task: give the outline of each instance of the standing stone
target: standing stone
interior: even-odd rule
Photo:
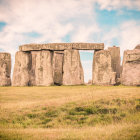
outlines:
[[[29,77],[30,75],[29,73],[31,66],[31,54],[28,52],[24,52],[18,51],[15,56],[15,62],[14,69],[13,73],[12,86],[28,86],[29,84],[29,79],[30,81]]]
[[[53,84],[53,80],[52,63],[52,53],[49,51],[41,50],[43,51],[36,51],[26,52],[22,52],[20,51],[16,53],[15,59],[15,63],[13,76],[12,85],[15,86],[46,86],[51,85]]]
[[[140,49],[137,48],[133,50],[128,50],[124,52],[123,63],[122,78],[122,84],[125,85],[134,86],[132,85],[136,86],[140,85]]]
[[[32,60],[30,74],[30,85],[33,86],[48,86],[53,84],[53,78],[52,63],[52,54],[51,52],[46,50],[41,50],[43,51],[31,51],[31,54]]]
[[[120,55],[120,49],[121,48],[117,47],[113,46],[115,47],[109,47],[108,49],[111,53],[111,63],[112,69],[115,73],[116,71],[116,77],[119,78],[120,78],[121,69],[120,62],[121,62]]]
[[[53,57],[53,74],[54,84],[57,85],[62,85],[63,81],[63,67],[64,55],[64,51],[55,51]]]
[[[140,49],[140,44],[139,44],[134,48],[136,49]]]
[[[11,85],[11,80],[10,76],[11,72],[11,55],[8,53],[0,53],[0,86],[7,86]]]
[[[93,61],[93,84],[98,85],[114,85],[116,82],[115,83],[116,79],[115,81],[116,77],[116,72],[113,72],[112,65],[112,61],[111,52],[108,50],[102,50],[100,51],[95,51]]]
[[[65,50],[64,53],[64,60],[63,73],[64,71],[63,76],[63,85],[79,85],[84,84],[84,77],[83,70],[80,59],[80,55],[78,50]]]

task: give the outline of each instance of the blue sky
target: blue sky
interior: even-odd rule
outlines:
[[[106,49],[111,46],[115,45],[120,47],[121,53],[121,57],[123,56],[123,52],[128,49],[132,49],[138,44],[140,44],[140,0],[82,0],[32,0],[0,0],[0,51],[9,52],[12,54],[12,64],[14,64],[14,56],[16,51],[18,51],[18,46],[23,44],[30,43],[68,42],[87,42],[104,43]],[[85,78],[86,83],[92,77],[92,67],[93,51],[80,51],[81,59],[84,70]]]

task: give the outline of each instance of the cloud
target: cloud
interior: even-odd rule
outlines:
[[[7,23],[7,25],[0,34],[0,38],[3,38],[0,42],[0,47],[4,50],[8,50],[9,47],[10,51],[15,48],[17,49],[16,45],[32,42],[42,43],[47,42],[62,42],[62,38],[69,34],[69,33],[73,31],[74,32],[81,21],[82,21],[82,24],[87,24],[88,27],[87,23],[90,19],[91,15],[92,5],[90,2],[91,1],[87,2],[84,0],[80,0],[82,1],[76,0],[67,1],[61,0],[57,1],[57,0],[24,0],[10,0],[12,1],[4,0],[0,5],[0,21],[3,21]],[[33,37],[30,37],[26,34],[31,32],[35,32],[41,35],[40,37],[34,39]],[[84,23],[83,19],[87,19]]]
[[[99,5],[100,9],[114,10],[124,8],[132,9],[139,10],[140,12],[140,1],[138,0],[97,0],[97,2]]]
[[[99,33],[100,31],[100,27],[99,29],[98,25],[94,24],[94,25],[86,27],[87,26],[81,26],[77,29],[75,33],[72,37],[72,42],[93,42],[92,34]]]
[[[138,44],[140,44],[140,37],[139,39],[140,31],[140,22],[132,21],[128,21],[130,22],[126,22],[121,25],[121,35],[120,44],[123,49],[123,50],[130,49],[134,49],[134,47]]]
[[[131,50],[134,49],[137,44],[140,44],[140,37],[139,39],[140,31],[140,22],[136,21],[128,21],[124,22],[116,28],[115,27],[111,29],[111,31],[106,34],[103,38],[103,42],[104,41],[106,45],[106,49],[108,46],[112,46],[113,44],[112,40],[115,39],[119,40],[118,41],[118,44],[121,50],[121,56],[123,56],[124,49],[125,50],[129,50],[127,49]]]

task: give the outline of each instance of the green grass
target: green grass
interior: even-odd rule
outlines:
[[[116,140],[119,138],[121,140],[139,140],[140,138],[140,87],[110,86],[65,86],[59,87],[53,86],[51,87],[0,87],[0,140],[24,140],[29,139],[43,140],[47,139],[68,140],[89,140],[91,139]]]

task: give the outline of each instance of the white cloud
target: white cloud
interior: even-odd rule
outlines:
[[[79,22],[83,21],[80,25],[81,27],[81,24],[88,24],[92,14],[93,17],[94,13],[92,10],[92,5],[90,0],[88,2],[85,0],[70,0],[72,1],[66,0],[58,0],[60,1],[54,0],[21,0],[12,0],[8,1],[8,0],[2,2],[0,5],[0,21],[4,21],[8,24],[7,25],[0,34],[0,38],[3,38],[0,42],[0,48],[7,51],[10,49],[10,51],[16,49],[17,49],[16,44],[18,45],[24,43],[22,44],[35,41],[33,42],[39,42],[37,43],[46,42],[62,42],[62,38],[69,34],[71,31],[75,31],[78,25],[79,28]],[[27,33],[29,32],[36,32],[42,35],[41,36],[41,37],[33,39],[33,38],[28,37],[23,33]],[[82,19],[86,19],[85,21]]]
[[[108,9],[106,10],[120,9],[126,7],[126,8],[140,10],[140,0],[96,0],[100,7],[100,9]]]
[[[139,39],[140,31],[140,26],[139,22],[133,21],[128,21],[123,23],[117,28],[115,28],[115,27],[103,37],[103,41],[105,42],[106,46],[106,48],[110,46],[112,46],[112,42],[111,41],[116,38],[118,39],[120,50],[121,48],[121,56],[123,56],[124,49],[125,50],[129,50],[127,49],[131,50],[134,49],[137,44],[140,44],[140,37]]]
[[[121,30],[121,37],[120,44],[123,49],[123,50],[130,49],[134,49],[137,44],[140,44],[140,36],[139,38],[140,32],[140,24],[135,21],[131,21],[127,22],[126,21],[123,25],[122,23]]]
[[[99,33],[100,31],[99,27],[97,26],[99,25],[94,24],[94,25],[86,27],[87,26],[81,26],[77,29],[75,33],[72,37],[72,42],[93,42],[92,34]]]

